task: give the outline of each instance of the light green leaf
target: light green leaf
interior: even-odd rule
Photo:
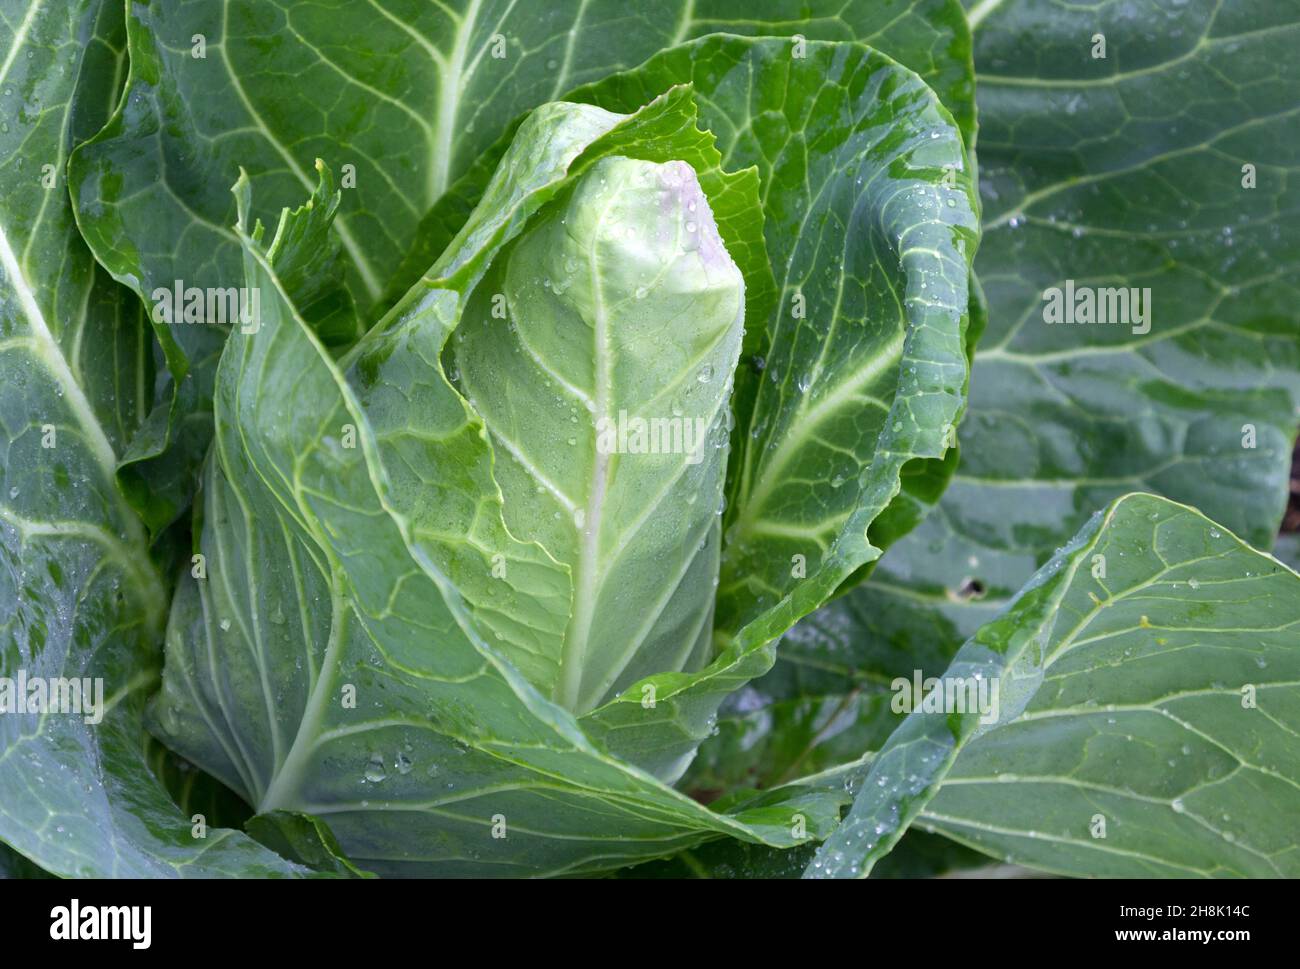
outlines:
[[[705,196],[690,165],[607,157],[582,176],[567,199],[518,239],[509,254],[497,260],[467,305],[454,344],[459,385],[491,433],[510,531],[538,542],[572,571],[572,613],[554,673],[539,685],[574,712],[585,713],[647,674],[699,667],[709,658],[731,379],[740,349],[744,304],[743,278],[725,250]]]
[[[710,207],[728,251],[738,256],[745,279],[747,306],[763,305],[772,288],[770,270],[763,250],[761,213],[757,201],[757,181],[753,170],[724,175],[710,136],[694,128],[695,108],[688,89],[679,86],[627,119],[589,106],[559,104],[543,106],[523,125],[483,203],[441,260],[431,269],[425,282],[411,292],[398,309],[360,344],[347,365],[354,385],[373,400],[391,400],[391,406],[372,408],[365,396],[373,427],[383,443],[392,442],[400,451],[386,459],[395,477],[394,495],[416,524],[416,532],[426,548],[444,568],[465,550],[439,538],[439,534],[456,534],[459,529],[450,525],[445,503],[431,504],[428,500],[432,472],[417,476],[406,475],[405,468],[440,458],[430,448],[429,435],[419,428],[446,426],[437,401],[444,400],[447,413],[474,414],[448,387],[429,395],[408,393],[403,388],[431,383],[433,388],[441,384],[441,374],[432,370],[448,330],[457,321],[442,287],[455,286],[468,293],[477,283],[479,292],[469,304],[471,312],[497,325],[497,335],[504,342],[510,337],[506,321],[498,320],[482,308],[485,301],[495,300],[498,290],[504,295],[504,288],[489,280],[478,283],[487,261],[501,243],[493,240],[505,228],[516,226],[556,191],[558,185],[546,185],[547,179],[580,172],[602,155],[628,155],[655,162],[687,161],[696,172],[709,201],[694,199],[697,209]],[[490,627],[511,660],[534,683],[549,693],[560,685],[556,675],[560,662],[559,646],[571,609],[571,589],[565,587],[559,628],[535,615],[524,620],[519,614],[528,604],[551,596],[540,596],[536,582],[531,589],[517,587],[521,575],[526,584],[537,575],[535,566],[521,574],[503,559],[501,574],[483,556],[473,568],[455,570],[453,576],[459,590],[469,601],[488,605],[477,612],[480,622]],[[519,535],[550,540],[557,532],[563,542],[563,531],[574,518],[568,509],[553,507],[534,510],[536,488],[545,486],[531,480],[520,486],[517,481],[506,481],[514,505],[522,505],[522,510],[513,511],[513,527]],[[685,749],[675,742],[666,752],[653,749],[631,749],[627,746],[633,737],[654,738],[655,730],[633,734],[624,730],[603,736],[610,749],[664,776],[675,775],[694,744],[690,741]],[[563,454],[575,447],[580,435],[589,449],[595,442],[596,419],[582,407],[582,426],[574,412],[560,414],[561,433],[554,446]],[[693,396],[722,395],[730,365],[718,360],[713,380],[699,383],[704,361],[688,375],[695,381]],[[715,519],[716,483],[714,500],[679,496],[676,509],[670,504],[668,513]],[[463,464],[466,447],[479,449],[478,465],[486,475],[490,459],[485,445],[468,436],[456,442],[455,465]],[[686,594],[677,589],[672,608],[677,609],[676,597],[692,595],[700,605],[699,593],[711,594],[713,571],[709,571],[705,561],[706,575],[688,581]],[[664,615],[672,616],[667,600],[657,607],[652,598],[660,595],[658,578],[653,575],[648,583],[638,579],[631,589],[644,588],[652,597],[645,613],[653,617],[652,607],[660,609]],[[691,659],[680,644],[662,636],[660,645],[669,651],[659,671],[673,668],[673,656],[680,665]],[[483,503],[484,490],[496,491],[494,482],[487,490],[481,486],[467,490],[460,499],[470,507]],[[642,541],[661,541],[665,532],[676,535],[678,530],[653,521]],[[684,722],[674,703],[669,703],[661,715],[674,731]],[[507,450],[496,457],[496,472],[509,472],[509,463],[515,460]],[[611,615],[621,621],[639,611],[624,602]],[[595,140],[579,157],[580,146],[571,139],[584,133]],[[642,722],[655,719],[660,714],[647,714],[638,696],[637,705]],[[393,347],[400,345],[408,351],[419,343],[422,348],[417,354],[394,354]],[[508,605],[500,599],[504,588],[513,588],[517,594]],[[495,421],[499,409],[510,407],[507,394],[489,416]],[[642,301],[635,300],[639,285],[633,288],[631,302],[638,305],[649,299],[650,285]],[[623,581],[610,587],[627,596],[628,582]],[[693,475],[711,466],[702,464],[684,468]],[[558,280],[567,272],[562,264],[550,271]],[[422,528],[420,522],[432,518],[437,522],[437,529]],[[664,287],[664,298],[671,300],[676,283]],[[707,630],[699,647],[707,659]],[[481,424],[476,414],[466,424],[477,429]],[[662,352],[663,335],[655,337],[656,351]],[[475,527],[484,523],[485,515],[472,518]],[[678,406],[685,412],[685,396],[679,393]],[[493,540],[499,553],[505,546],[499,538]],[[538,517],[549,526],[538,533]],[[468,530],[472,521],[467,517],[459,527]],[[692,216],[687,208],[683,231]],[[703,717],[698,713],[689,722],[698,723]],[[697,233],[705,217],[698,216]],[[473,363],[464,365],[465,371],[472,372]],[[521,640],[519,630],[531,632]],[[499,620],[504,616],[509,619],[508,627]],[[497,395],[496,379],[490,389]],[[689,287],[681,286],[681,293],[689,293]],[[635,564],[630,552],[623,556]],[[427,318],[441,316],[441,323]],[[541,464],[554,460],[549,454]],[[712,598],[702,600],[706,609]],[[557,611],[553,608],[548,611],[553,618]],[[571,436],[576,444],[566,445]],[[736,322],[733,314],[727,322]]]
[[[977,679],[998,686],[997,707],[912,713],[875,758],[848,817],[823,845],[808,873],[815,876],[863,876],[913,822],[1017,863],[1068,874],[1103,876],[1295,876],[1300,870],[1293,820],[1300,810],[1300,760],[1294,740],[1300,721],[1300,576],[1186,506],[1146,494],[1117,500],[1040,571],[1002,615],[981,628],[958,653],[944,678],[956,685]]]
[[[145,697],[159,678],[157,644],[166,608],[166,589],[150,558],[145,530],[114,484],[118,458],[149,406],[152,375],[147,324],[135,299],[100,270],[77,235],[63,170],[74,139],[93,131],[112,108],[122,72],[122,26],[118,4],[83,1],[67,5],[5,3],[0,20],[0,98],[7,121],[0,128],[0,339],[0,604],[0,690],[12,704],[21,680],[89,685],[89,711],[7,712],[0,717],[0,838],[42,868],[59,875],[134,876],[293,874],[298,871],[238,832],[213,828],[199,841],[150,768],[142,719]]]

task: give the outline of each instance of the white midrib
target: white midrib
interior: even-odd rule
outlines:
[[[551,92],[550,99],[555,101],[564,92],[571,69],[574,51],[577,39],[581,29],[581,24],[587,10],[590,0],[581,0],[567,38],[564,58]]]
[[[4,228],[0,225],[0,262],[11,287],[16,294],[35,341],[34,347],[58,383],[63,389],[63,400],[72,412],[111,492],[116,496],[115,480],[117,461],[115,452],[82,389],[73,374],[50,330],[24,272],[10,244]],[[121,520],[131,542],[143,545],[144,535],[140,523],[128,509],[122,509]]]
[[[6,79],[19,50],[24,46],[28,32],[38,13],[44,5],[43,0],[35,0],[29,7],[22,22],[14,33],[9,51],[0,67],[0,81]]]
[[[694,24],[695,0],[685,0],[682,13],[673,36],[667,46],[676,46],[684,42],[690,30]]]
[[[576,711],[594,616],[597,578],[597,561],[603,509],[608,483],[609,456],[596,447],[580,534],[579,553],[575,568],[574,614],[564,645],[556,700],[570,710]],[[593,422],[609,415],[610,407],[610,369],[608,332],[609,320],[604,300],[596,250],[602,225],[615,200],[611,198],[593,228],[588,260],[592,279],[594,314],[593,326],[595,374]]]
[[[321,661],[317,678],[311,689],[298,729],[289,750],[257,805],[259,813],[267,813],[277,809],[294,807],[310,762],[319,741],[327,707],[333,695],[334,675],[338,669],[344,641],[344,625],[346,618],[342,592],[339,587],[339,574],[336,569],[331,581],[331,623],[329,639]]]
[[[451,165],[452,145],[470,39],[482,4],[482,0],[471,0],[458,27],[451,57],[440,81],[438,111],[433,158],[431,159],[428,194],[430,200],[435,201],[443,195],[448,185]]]

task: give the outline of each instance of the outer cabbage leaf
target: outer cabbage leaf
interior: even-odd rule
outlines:
[[[945,677],[1000,683],[996,722],[982,724],[980,710],[956,713],[913,712],[877,755],[846,820],[821,847],[807,874],[837,877],[864,876],[912,822],[1020,864],[1067,874],[1102,876],[1295,876],[1300,870],[1294,823],[1300,808],[1300,761],[1294,739],[1300,720],[1300,576],[1188,507],[1150,495],[1131,495],[1115,502],[1040,571],[1002,615],[981,628],[959,651]]]
[[[1300,31],[1295,4],[1193,2],[1165,12],[1146,4],[1071,11],[1047,3],[1007,0],[985,6],[976,28],[981,110],[980,171],[986,222],[976,268],[989,296],[990,322],[972,373],[971,413],[961,430],[962,465],[936,511],[892,553],[859,594],[862,614],[896,617],[879,635],[924,627],[952,649],[1005,605],[1008,597],[1098,508],[1127,490],[1149,490],[1198,507],[1260,548],[1271,548],[1285,501],[1300,389],[1296,278],[1300,263],[1300,227],[1293,188],[1300,164],[1294,59],[1286,54]],[[1127,326],[1044,324],[1042,292],[1069,279],[1086,285],[1151,287],[1153,309],[1150,333],[1136,334]],[[1093,60],[1087,39],[1100,30],[1108,39],[1108,57]],[[1254,188],[1243,187],[1245,165],[1253,166]]]
[[[816,845],[803,845],[784,851],[733,840],[711,842],[683,852],[672,858],[636,866],[619,875],[624,878],[669,879],[798,879],[815,854]],[[873,870],[872,878],[981,877],[991,867],[986,855],[940,836],[912,829]]]
[[[211,827],[202,841],[192,836],[190,815],[181,813],[151,769],[142,709],[159,676],[158,640],[166,608],[166,589],[150,558],[145,530],[114,484],[117,459],[148,409],[151,359],[147,324],[134,297],[99,268],[77,235],[64,172],[70,146],[102,123],[119,89],[123,55],[120,5],[87,1],[67,5],[5,3],[0,10],[0,159],[0,464],[4,469],[0,501],[0,678],[103,678],[104,720],[93,726],[81,713],[7,712],[0,716],[0,838],[42,868],[62,876],[280,875],[301,872],[236,831]]]

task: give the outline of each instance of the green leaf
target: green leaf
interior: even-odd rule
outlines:
[[[577,182],[568,198],[531,226],[493,265],[467,304],[453,344],[459,386],[488,428],[498,458],[495,473],[505,495],[506,523],[512,534],[538,542],[573,574],[572,616],[550,674],[537,684],[570,710],[584,714],[652,672],[700,668],[708,660],[720,537],[719,505],[725,471],[730,375],[739,355],[745,305],[743,277],[728,255],[694,170],[683,161],[654,162],[617,156],[602,158]]]
[[[729,700],[719,713],[716,733],[703,743],[680,786],[705,803],[743,787],[765,789],[857,759],[865,751],[879,749],[901,719],[890,710],[889,696],[882,691],[855,690],[843,694],[805,695],[776,701],[761,692],[762,678],[755,687],[746,688]]]
[[[1300,231],[1294,187],[1300,165],[1294,66],[1288,53],[1300,35],[1300,13],[1289,4],[1189,2],[1173,12],[1150,5],[1051,10],[1020,0],[981,4],[975,29],[980,80],[980,168],[985,234],[975,266],[990,299],[990,323],[975,359],[969,416],[961,428],[962,465],[936,511],[887,557],[860,593],[860,613],[898,615],[900,626],[935,628],[950,651],[1004,606],[1007,600],[1097,508],[1129,490],[1147,490],[1196,506],[1258,547],[1270,548],[1286,501],[1288,467],[1300,403],[1300,342],[1296,341]],[[1045,324],[1043,292],[1068,280],[1099,287],[1151,287],[1151,330],[1142,335],[1123,325]],[[1105,60],[1090,56],[1097,31],[1109,41]],[[1254,166],[1255,188],[1243,188],[1243,165]]]
[[[213,830],[200,842],[151,770],[142,719],[145,696],[158,680],[157,644],[166,608],[166,587],[151,561],[144,527],[114,486],[118,459],[149,406],[152,375],[147,325],[134,298],[101,271],[77,235],[63,170],[74,139],[96,129],[113,105],[122,71],[122,28],[118,4],[85,1],[58,9],[35,3],[5,23],[0,39],[0,97],[9,104],[0,132],[0,383],[0,599],[6,611],[0,631],[0,689],[11,703],[20,677],[46,684],[68,679],[90,687],[84,712],[8,712],[0,718],[0,839],[52,874],[106,877],[292,873],[299,872],[236,831]]]
[[[940,713],[915,710],[875,758],[847,819],[823,845],[808,873],[815,876],[863,876],[913,822],[1019,864],[1067,874],[1102,876],[1295,876],[1300,870],[1291,820],[1300,809],[1300,760],[1295,743],[1300,679],[1300,576],[1186,506],[1146,494],[1118,499],[1037,574],[1001,616],[983,626],[959,651],[944,678],[957,686],[978,679],[998,686],[997,706]]]
[[[668,859],[648,863],[625,870],[619,877],[654,879],[797,879],[815,854],[816,846],[806,845],[784,851],[733,840],[723,840],[705,844]],[[937,835],[912,829],[871,874],[876,878],[925,878],[977,871],[979,867],[989,864],[987,856]]]
[[[715,733],[705,741],[682,783],[686,789],[712,797],[738,786],[764,786],[855,759],[864,751],[878,750],[900,719],[891,706],[888,686],[899,672],[920,668],[941,671],[951,657],[951,632],[937,615],[919,615],[908,601],[885,600],[875,610],[861,593],[838,599],[802,620],[782,637],[776,663],[768,673],[723,703]],[[903,467],[901,493],[871,526],[871,543],[885,549],[917,524],[939,498],[957,461],[956,448],[939,460],[916,459]],[[986,318],[982,297],[972,276],[971,322],[966,343],[969,358]],[[874,561],[864,565],[842,583],[837,595],[854,586],[876,565]]]
[[[343,854],[337,840],[321,820],[307,815],[284,811],[275,811],[268,814],[258,815],[248,820],[245,828],[252,837],[281,856],[320,872],[352,877],[374,877],[354,866]]]

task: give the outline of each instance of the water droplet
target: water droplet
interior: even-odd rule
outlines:
[[[371,783],[380,783],[387,779],[387,773],[382,755],[376,753],[371,755],[366,767],[364,774],[365,780]]]
[[[705,383],[711,381],[714,375],[714,369],[712,365],[706,364],[699,371],[697,375],[698,382]]]

